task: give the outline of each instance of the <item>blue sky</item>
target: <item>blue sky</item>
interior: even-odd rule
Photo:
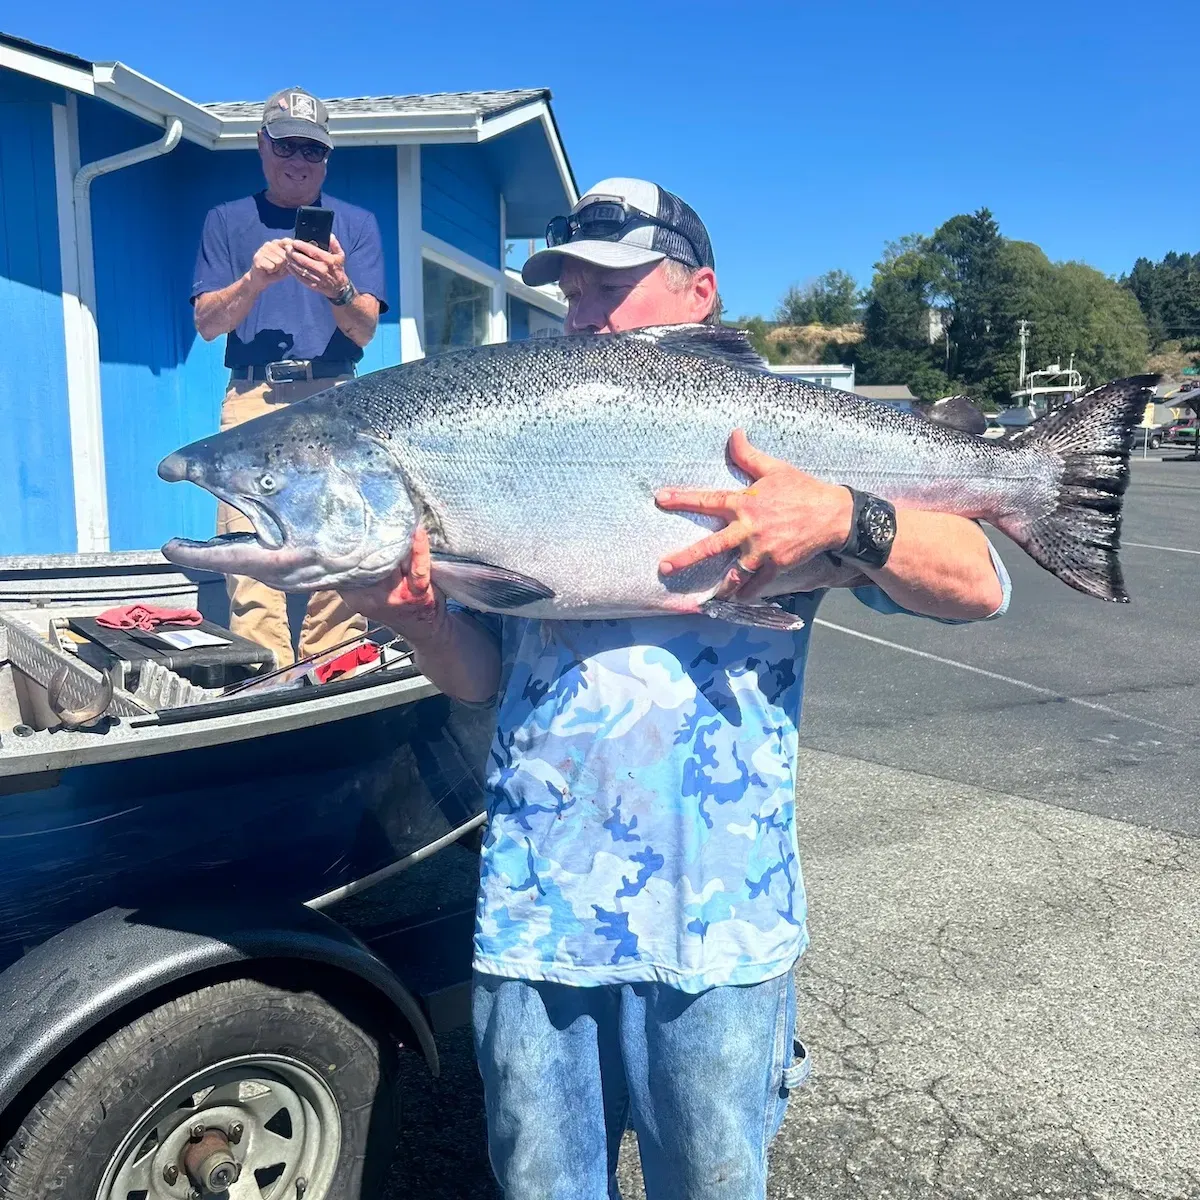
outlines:
[[[8,7],[4,30],[98,60],[118,59],[195,100],[257,99],[293,81],[328,96],[547,85],[580,186],[613,173],[652,177],[687,198],[709,225],[729,313],[770,313],[787,286],[838,266],[865,284],[885,242],[986,204],[1006,236],[1038,242],[1053,259],[1078,259],[1117,275],[1139,257],[1200,248],[1200,76],[1186,64],[1196,38],[1195,0],[1074,3],[742,3],[565,0],[561,3],[253,3],[218,0],[183,4],[59,1]]]

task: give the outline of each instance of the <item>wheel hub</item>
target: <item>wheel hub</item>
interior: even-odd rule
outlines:
[[[337,1200],[330,1191],[341,1145],[341,1122],[336,1100],[313,1066],[276,1055],[250,1055],[216,1064],[194,1074],[149,1108],[124,1139],[105,1170],[96,1200],[197,1200],[212,1195],[241,1200]]]
[[[215,1129],[207,1129],[199,1140],[190,1143],[184,1155],[184,1167],[188,1176],[202,1196],[225,1193],[239,1178],[242,1164],[233,1156],[229,1142],[225,1134]]]

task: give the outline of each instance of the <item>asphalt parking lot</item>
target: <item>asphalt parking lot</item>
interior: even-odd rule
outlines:
[[[1134,463],[1122,553],[1132,604],[1108,605],[1076,595],[995,534],[1015,586],[1011,612],[1002,620],[966,628],[875,614],[844,593],[827,599],[814,632],[802,734],[799,842],[810,896],[813,948],[799,967],[799,1031],[813,1049],[814,1078],[794,1099],[772,1154],[771,1197],[824,1198],[1200,1198],[1200,702],[1200,465],[1169,449]],[[405,1146],[387,1196],[497,1197],[486,1166],[479,1088],[466,1033],[442,1037],[443,1075],[430,1081],[414,1059],[405,1080]],[[632,1140],[621,1165],[625,1196],[642,1197]],[[451,853],[442,870],[470,870]]]

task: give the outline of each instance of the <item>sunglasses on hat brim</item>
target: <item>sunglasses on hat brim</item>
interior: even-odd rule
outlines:
[[[673,224],[628,204],[619,198],[597,197],[575,212],[553,218],[547,223],[546,238],[548,249],[564,245],[578,237],[587,240],[619,241],[630,229],[643,225],[651,225],[670,230],[685,240],[692,253],[692,261],[686,265],[697,268],[703,265],[703,259],[691,237]]]

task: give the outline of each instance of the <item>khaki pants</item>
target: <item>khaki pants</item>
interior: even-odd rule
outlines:
[[[227,576],[227,588],[230,599],[230,631],[273,651],[278,668],[292,664],[294,657],[285,595],[250,577]],[[240,380],[231,381],[221,411],[221,430],[240,424],[335,385],[343,379],[327,379],[278,384]],[[367,620],[349,609],[335,591],[312,592],[300,633],[299,650],[301,658],[327,649],[367,631]],[[217,533],[253,532],[253,522],[222,501],[218,504]]]

